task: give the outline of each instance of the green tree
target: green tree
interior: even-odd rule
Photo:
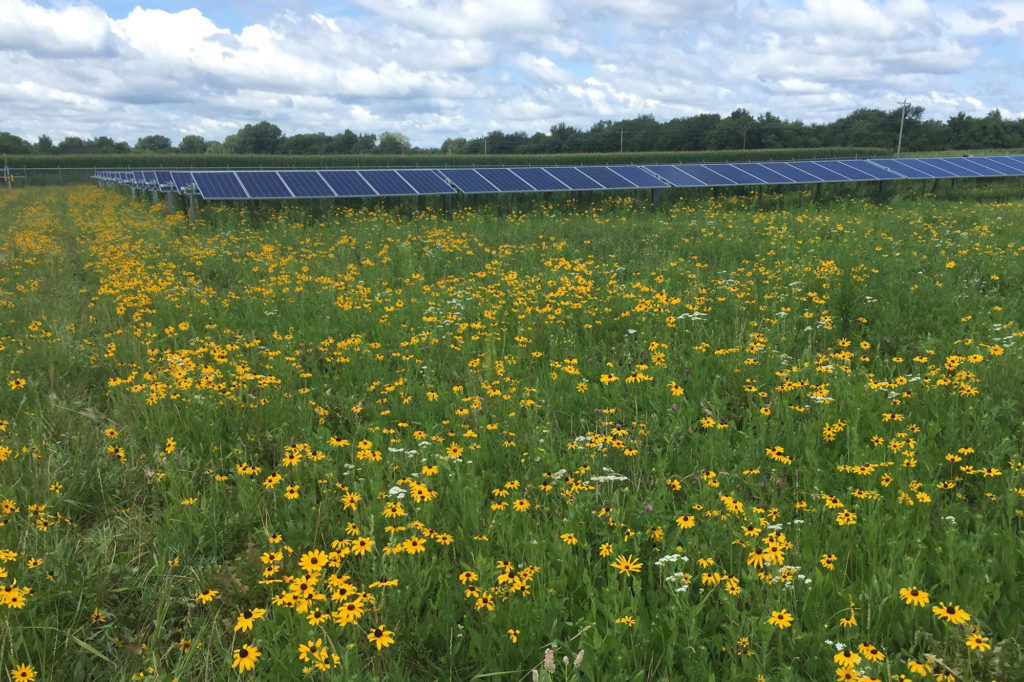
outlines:
[[[373,152],[375,148],[377,139],[375,134],[363,134],[358,136],[351,148],[351,152],[356,154]]]
[[[35,150],[39,153],[46,154],[53,153],[55,148],[53,141],[48,135],[43,134],[39,136],[38,140],[35,146]]]
[[[139,138],[135,146],[135,150],[138,151],[164,152],[169,150],[173,147],[171,141],[167,136],[156,134]]]
[[[337,154],[346,154],[353,153],[353,149],[359,138],[353,131],[347,129],[342,133],[337,134],[330,138],[325,149],[326,153]]]
[[[13,134],[6,132],[0,132],[0,152],[16,154],[26,154],[31,152],[32,146],[29,142]]]
[[[332,138],[321,132],[309,134],[298,134],[285,138],[280,147],[280,151],[289,154],[324,154]]]
[[[58,154],[84,154],[91,150],[91,141],[88,142],[77,136],[68,136],[58,144],[56,150]]]
[[[184,136],[179,143],[177,148],[179,152],[190,154],[204,154],[207,148],[207,143],[202,136],[192,134]]]
[[[261,121],[256,124],[247,124],[234,135],[235,152],[243,154],[271,154],[276,153],[283,140],[283,134],[279,127],[266,121]]]
[[[376,152],[384,154],[403,154],[409,152],[412,146],[408,138],[404,134],[393,132],[385,132],[380,135],[377,146]]]

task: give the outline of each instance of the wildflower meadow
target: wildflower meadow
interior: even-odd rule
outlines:
[[[0,679],[25,680],[837,680],[1024,680],[1024,389],[1024,208],[1017,185],[982,184],[939,196],[908,190],[895,197],[716,194],[650,206],[629,196],[508,210],[466,205],[449,216],[428,206],[206,206],[196,223],[112,190],[83,186],[0,191]]]

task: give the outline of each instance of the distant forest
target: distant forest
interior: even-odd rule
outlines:
[[[923,106],[889,111],[863,108],[831,123],[815,124],[784,120],[768,112],[755,117],[742,108],[725,117],[713,113],[659,122],[650,114],[623,121],[600,120],[585,131],[560,122],[543,133],[493,131],[479,138],[447,138],[439,148],[423,149],[412,146],[403,133],[358,134],[350,130],[331,135],[321,132],[286,136],[276,124],[265,121],[246,125],[221,141],[211,141],[197,135],[186,135],[176,147],[168,136],[156,134],[139,138],[134,145],[105,136],[89,139],[69,136],[56,143],[46,134],[33,143],[6,132],[0,132],[0,152],[11,154],[112,154],[166,152],[194,154],[414,154],[418,153],[473,154],[546,154],[600,152],[682,151],[865,147],[896,149],[903,119],[902,152],[972,149],[1024,148],[1024,120],[1005,120],[997,109],[980,118],[960,113],[944,121],[924,119]]]

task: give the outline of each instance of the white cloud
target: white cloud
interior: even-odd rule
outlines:
[[[125,16],[109,16],[86,0],[71,0],[52,9],[31,0],[0,0],[0,94],[6,114],[3,127],[26,138],[112,135],[130,141],[147,134],[198,134],[217,140],[249,121],[272,120],[288,133],[399,130],[420,146],[438,145],[446,137],[481,135],[493,129],[543,131],[561,120],[585,129],[599,119],[620,119],[650,113],[662,120],[705,112],[727,114],[738,107],[806,121],[832,120],[862,106],[890,109],[904,96],[925,107],[927,117],[945,118],[957,112],[1024,111],[1021,77],[1024,0],[963,5],[955,0],[792,0],[785,4],[754,0],[351,0],[339,12],[270,9],[262,20],[226,29],[196,8],[177,12],[158,9],[159,0],[146,0]]]
[[[95,55],[111,55],[113,50],[113,38],[107,16],[98,9],[88,5],[80,6],[69,5],[60,9],[47,9],[35,3],[24,0],[4,0],[4,6],[0,13],[0,50],[23,50],[37,57],[79,57]]]

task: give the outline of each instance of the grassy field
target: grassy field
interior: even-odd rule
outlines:
[[[1024,205],[993,184],[942,197],[906,195],[878,203],[855,197],[710,196],[649,210],[627,198],[610,198],[580,211],[567,203],[509,215],[465,207],[449,218],[429,210],[263,210],[208,206],[198,226],[112,192],[84,186],[0,191],[0,677],[55,680],[365,679],[1024,680],[1022,394]]]

